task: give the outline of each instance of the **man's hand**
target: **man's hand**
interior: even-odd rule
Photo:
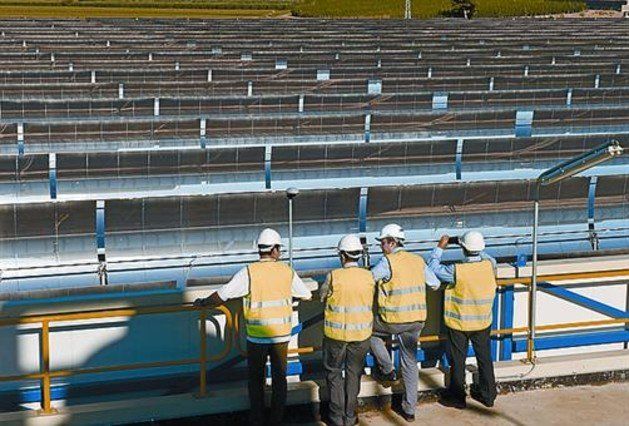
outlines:
[[[448,246],[449,236],[447,235],[442,235],[439,241],[438,246],[439,248],[444,249]]]
[[[200,307],[204,307],[208,305],[208,299],[206,298],[198,298],[193,302],[193,306],[198,308]]]

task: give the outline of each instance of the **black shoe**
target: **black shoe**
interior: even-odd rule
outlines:
[[[404,420],[410,423],[413,423],[415,420],[415,415],[413,414],[408,414],[406,413],[402,410],[401,409],[398,413]]]
[[[382,374],[378,367],[373,367],[371,374],[372,378],[378,382],[381,385],[386,388],[391,387],[396,381],[397,383],[397,378],[395,370],[393,370],[387,374]]]
[[[467,405],[464,399],[463,400],[454,396],[448,392],[444,391],[439,395],[438,403],[444,406],[459,409],[465,409]]]
[[[470,388],[470,395],[473,399],[477,401],[483,405],[488,408],[492,408],[494,405],[494,401],[489,401],[486,399],[482,397],[481,393],[476,386],[472,385]]]

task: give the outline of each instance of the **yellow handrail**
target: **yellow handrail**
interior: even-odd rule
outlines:
[[[38,373],[9,376],[0,376],[0,382],[27,380],[41,380],[41,412],[48,414],[55,411],[51,406],[51,379],[76,375],[161,367],[199,364],[199,396],[205,396],[207,392],[207,362],[215,362],[225,358],[231,350],[234,344],[241,354],[246,355],[238,340],[240,326],[237,312],[235,316],[224,306],[214,308],[226,316],[225,346],[221,352],[211,357],[207,356],[207,331],[206,322],[209,310],[186,305],[176,305],[109,309],[35,315],[0,319],[0,327],[25,324],[41,324],[41,332],[39,342],[42,363]],[[149,362],[78,369],[50,370],[50,323],[120,317],[129,317],[141,315],[199,311],[199,322],[200,353],[198,358],[164,361]],[[629,269],[544,275],[539,277],[539,281],[562,281],[584,279],[596,279],[629,276]],[[543,331],[585,327],[604,326],[616,324],[629,324],[629,318],[599,320],[553,324],[538,326],[537,330]],[[502,278],[497,280],[499,286],[522,285],[529,285],[530,277]],[[491,335],[500,335],[528,333],[528,327],[519,327],[515,328],[494,330]],[[305,354],[317,351],[319,347],[290,348],[289,353]],[[430,335],[420,337],[418,341],[424,343],[444,340],[444,336]]]
[[[207,344],[206,323],[208,312],[206,308],[197,308],[189,305],[180,305],[161,306],[84,311],[67,313],[48,314],[0,319],[0,327],[24,324],[41,324],[41,331],[39,343],[42,362],[39,373],[10,376],[0,376],[0,382],[27,380],[41,380],[41,413],[50,414],[55,412],[51,405],[51,378],[65,377],[82,374],[88,374],[149,368],[199,364],[199,396],[205,396],[207,392],[206,374],[207,370],[207,363],[218,361],[226,357],[231,350],[233,338],[231,333],[234,328],[232,313],[224,306],[214,308],[222,313],[226,317],[225,331],[225,345],[222,351],[214,356],[208,357],[207,352]],[[76,369],[50,370],[50,323],[118,317],[129,317],[141,315],[169,313],[199,311],[200,354],[198,358],[164,361],[148,362],[100,367]]]

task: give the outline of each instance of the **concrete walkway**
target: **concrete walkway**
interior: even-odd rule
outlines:
[[[436,403],[421,404],[418,408],[415,424],[440,426],[451,425],[468,425],[472,426],[485,425],[574,425],[582,426],[589,425],[613,425],[624,426],[629,424],[629,382],[595,386],[584,386],[535,390],[502,395],[497,398],[494,408],[488,409],[468,398],[468,407],[465,411],[444,407]],[[367,412],[360,416],[360,425],[409,425],[403,419],[391,411],[385,412]]]

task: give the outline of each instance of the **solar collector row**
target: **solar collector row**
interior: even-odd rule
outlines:
[[[629,74],[605,73],[562,76],[463,77],[403,78],[381,78],[381,93],[414,93],[426,91],[523,90],[595,88],[597,80],[599,88],[629,87]],[[2,84],[0,79],[0,99],[118,99],[120,95],[120,83],[90,83],[78,82],[13,84]],[[237,82],[166,81],[156,82],[142,82],[123,83],[124,98],[161,97],[248,96],[248,85],[247,81]],[[337,80],[317,81],[313,80],[270,80],[253,82],[251,88],[252,96],[277,95],[328,94],[346,95],[368,93],[367,79]]]
[[[61,153],[56,154],[56,166],[57,176],[60,180],[93,178],[142,177],[190,174],[234,173],[255,171],[262,172],[265,166],[265,147],[247,147],[179,150],[160,150],[119,152]],[[455,162],[457,140],[450,140],[376,143],[364,144],[327,144],[284,146],[273,146],[271,162],[273,171],[320,169],[342,169],[360,167],[408,166]],[[570,136],[535,138],[471,139],[463,141],[462,162],[514,162],[523,168],[532,161],[568,158],[578,155],[611,139],[619,140],[623,144],[629,142],[629,134],[609,134],[592,136]],[[0,155],[0,182],[14,183],[49,179],[49,158],[47,154],[31,154],[27,155]]]
[[[159,103],[153,98],[138,99],[49,101],[39,100],[0,100],[0,120],[8,121],[17,119],[56,118],[135,117],[200,115],[211,114],[279,113],[340,111],[415,110],[433,110],[433,93],[429,92],[401,94],[390,93],[382,95],[345,95],[325,94],[287,95],[209,97],[193,99],[185,98],[158,98]],[[447,92],[447,109],[509,107],[526,107],[556,105],[561,106],[567,104],[567,89],[550,90]],[[623,88],[571,89],[570,104],[575,106],[595,104],[617,105],[629,104],[629,86]]]
[[[108,234],[227,227],[287,224],[285,193],[281,192],[263,192],[261,193],[219,194],[208,196],[197,196],[110,200],[106,202],[106,228]],[[435,217],[453,215],[529,212],[535,184],[531,181],[500,181],[369,188],[368,221],[420,216]],[[93,236],[95,223],[95,203],[91,201],[69,201],[60,203],[22,204],[0,205],[0,240],[5,244],[15,239],[48,236]],[[353,220],[357,217],[359,188],[347,189],[305,190],[300,194],[299,205],[295,210],[295,223]],[[580,220],[587,221],[586,201],[589,187],[589,178],[573,178],[558,185],[543,187],[541,197],[542,210],[579,211]],[[627,176],[600,176],[597,186],[596,204],[602,215],[605,207],[622,207],[626,212],[629,199]],[[570,223],[574,216],[568,220],[559,215],[542,215],[544,224]]]

